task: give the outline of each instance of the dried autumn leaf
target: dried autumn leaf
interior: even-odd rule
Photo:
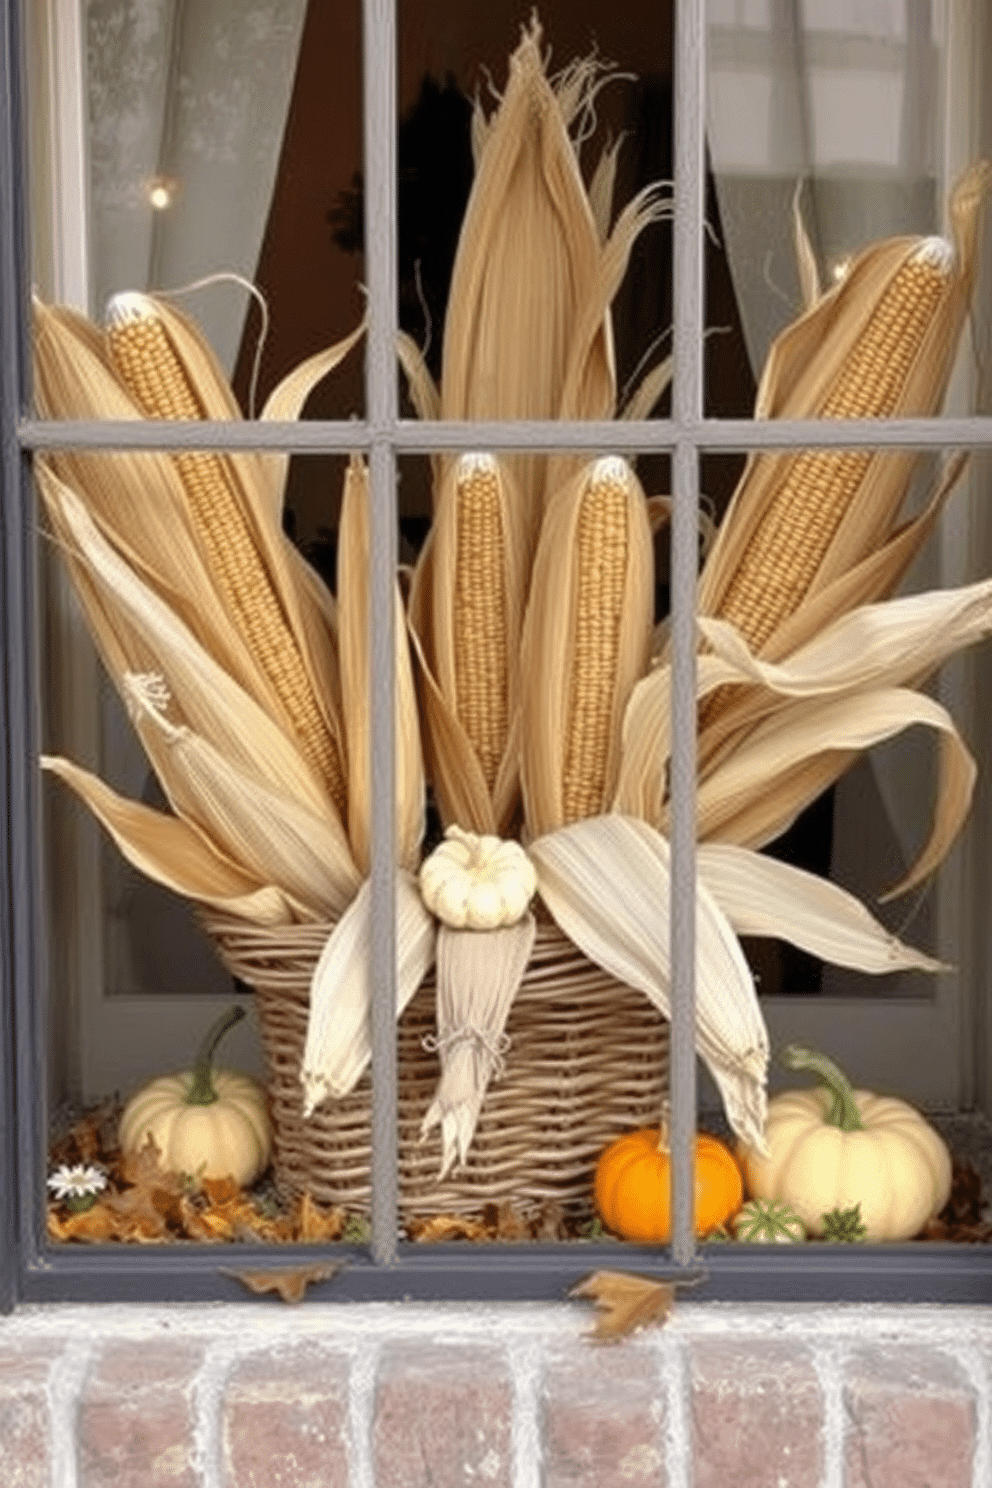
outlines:
[[[219,1207],[231,1202],[241,1196],[242,1190],[239,1184],[230,1175],[220,1178],[203,1177],[201,1188],[211,1206]]]
[[[226,1274],[233,1276],[252,1292],[262,1294],[273,1291],[285,1302],[293,1304],[301,1302],[308,1286],[327,1280],[344,1268],[345,1262],[339,1262],[282,1269],[238,1271],[227,1271]]]
[[[409,1222],[409,1234],[416,1243],[438,1243],[455,1240],[481,1241],[493,1238],[485,1222],[465,1216],[440,1214],[424,1219],[414,1219]]]
[[[337,1206],[326,1210],[316,1203],[309,1192],[305,1191],[301,1198],[295,1221],[297,1231],[296,1239],[302,1242],[336,1241],[341,1238],[345,1223],[345,1211]]]
[[[85,1211],[60,1215],[56,1206],[49,1206],[47,1214],[47,1228],[50,1238],[59,1242],[82,1241],[93,1243],[103,1243],[116,1238],[114,1217],[102,1203],[98,1202]]]
[[[589,1336],[596,1341],[616,1342],[646,1326],[665,1323],[675,1300],[676,1284],[657,1281],[630,1273],[598,1270],[580,1283],[568,1294],[573,1297],[591,1298],[598,1315]]]

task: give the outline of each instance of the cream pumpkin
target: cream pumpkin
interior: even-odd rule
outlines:
[[[824,1214],[860,1205],[867,1241],[911,1240],[946,1204],[951,1188],[951,1156],[941,1137],[916,1109],[904,1101],[853,1089],[839,1068],[823,1055],[792,1045],[780,1057],[789,1068],[811,1070],[821,1082],[816,1088],[785,1092],[769,1101],[766,1129],[767,1155],[742,1142],[737,1149],[751,1197],[784,1202],[800,1216],[812,1238],[822,1234]]]
[[[513,925],[524,916],[537,886],[536,870],[519,843],[488,835],[480,836],[453,826],[447,830],[445,839],[423,863],[419,877],[422,898],[427,907],[439,920],[453,928],[487,930]]]
[[[140,1150],[151,1136],[159,1150],[161,1165],[167,1170],[200,1179],[230,1177],[243,1188],[253,1183],[267,1167],[271,1153],[272,1135],[264,1089],[248,1075],[212,1068],[213,1053],[221,1037],[245,1014],[239,1006],[225,1013],[208,1031],[192,1069],[154,1079],[135,1094],[124,1109],[119,1128],[121,1150],[131,1153]]]

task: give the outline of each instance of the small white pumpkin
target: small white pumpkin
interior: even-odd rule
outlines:
[[[478,836],[451,825],[444,840],[421,866],[419,879],[422,898],[427,908],[446,925],[459,929],[488,930],[516,924],[524,915],[537,886],[536,870],[520,844],[490,835]]]
[[[207,1032],[192,1069],[152,1080],[131,1098],[124,1110],[119,1127],[119,1142],[125,1154],[139,1151],[151,1136],[160,1152],[160,1162],[166,1170],[198,1178],[232,1178],[240,1187],[247,1187],[263,1173],[271,1156],[272,1135],[265,1090],[248,1075],[212,1068],[213,1053],[223,1034],[245,1015],[237,1005],[223,1014]]]
[[[904,1101],[853,1089],[841,1070],[827,1056],[792,1045],[780,1057],[790,1069],[808,1069],[817,1076],[820,1086],[781,1094],[770,1100],[766,1125],[767,1157],[743,1142],[737,1147],[750,1196],[783,1202],[796,1211],[812,1237],[822,1235],[824,1215],[859,1205],[867,1242],[911,1240],[945,1206],[951,1190],[951,1157],[941,1137],[917,1110]]]

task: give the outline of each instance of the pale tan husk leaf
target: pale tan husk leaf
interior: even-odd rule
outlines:
[[[527,849],[538,870],[539,894],[562,930],[589,958],[619,980],[643,992],[670,1020],[670,855],[667,841],[642,820],[612,814],[576,822],[533,841]],[[768,1055],[768,1038],[750,973],[731,925],[703,883],[697,882],[696,1047],[718,1085],[728,1119],[736,1134],[763,1147]]]
[[[371,648],[369,599],[370,585],[370,495],[367,468],[362,460],[353,458],[346,474],[338,537],[338,614],[344,726],[348,764],[348,832],[355,864],[362,876],[369,874],[371,859]],[[402,600],[396,585],[394,598],[396,847],[398,863],[412,872],[417,867],[425,820],[425,787],[418,712]]]
[[[310,995],[310,1012],[300,1074],[304,1090],[304,1115],[309,1115],[328,1096],[343,1097],[355,1087],[371,1056],[371,882],[367,879],[336,925],[325,946],[313,976]],[[436,925],[423,903],[415,880],[402,868],[396,873],[397,1018],[401,1015],[434,961]]]

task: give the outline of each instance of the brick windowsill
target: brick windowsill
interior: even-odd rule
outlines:
[[[174,1488],[453,1488],[748,1488],[988,1488],[992,1481],[992,1313],[966,1307],[772,1307],[679,1303],[668,1325],[613,1347],[592,1346],[583,1335],[590,1317],[580,1306],[305,1305],[297,1309],[274,1303],[227,1306],[26,1307],[0,1322],[0,1480],[5,1488]]]

